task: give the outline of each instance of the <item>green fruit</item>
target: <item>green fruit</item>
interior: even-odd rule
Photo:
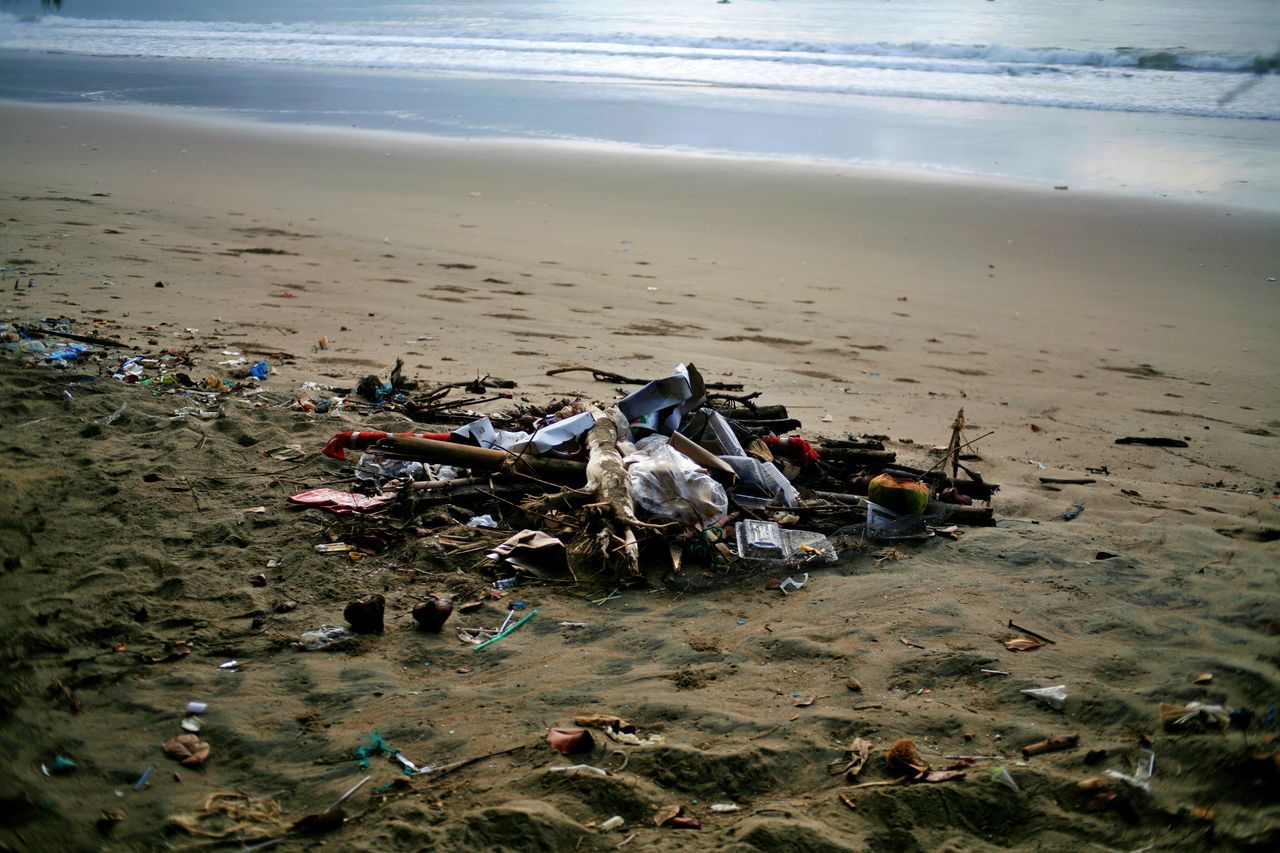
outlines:
[[[927,486],[912,479],[895,477],[889,474],[881,474],[871,480],[868,486],[868,500],[900,515],[919,515],[924,513],[929,499],[929,490]]]

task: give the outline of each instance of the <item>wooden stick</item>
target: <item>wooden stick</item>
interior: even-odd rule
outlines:
[[[548,370],[545,375],[552,376],[575,372],[590,372],[597,381],[631,385],[647,385],[650,379],[637,379],[583,365],[575,366]],[[703,388],[727,391],[742,391],[744,387],[741,383],[727,383],[705,382]]]
[[[622,529],[626,544],[621,550],[624,566],[633,575],[640,575],[639,550],[633,529],[641,525],[635,515],[629,477],[617,447],[618,431],[613,415],[593,408],[592,412],[595,422],[585,435],[589,461],[587,467],[587,487],[597,493],[602,501],[608,504],[612,517],[611,533],[615,535],[618,527]]]
[[[30,336],[36,338],[42,338],[49,337],[60,338],[107,347],[126,348],[127,344],[116,340],[87,335],[82,335],[48,329],[25,328],[25,332]]]
[[[1080,738],[1079,734],[1059,734],[1047,739],[1025,746],[1020,750],[1025,758],[1040,754],[1067,749],[1077,746]]]
[[[505,467],[516,473],[525,472],[550,479],[579,484],[585,479],[586,465],[576,461],[522,454],[517,455],[503,450],[481,448],[454,442],[445,442],[406,436],[390,436],[373,446],[395,456],[485,471],[497,471]]]
[[[1056,644],[1056,641],[1016,624],[1012,620],[1008,620],[1008,628],[1015,630],[1020,631],[1038,640],[1051,644]]]
[[[1082,485],[1090,485],[1095,484],[1098,480],[1091,478],[1066,478],[1044,477],[1039,477],[1039,482],[1043,484]]]
[[[1183,448],[1190,447],[1186,441],[1177,439],[1156,437],[1138,437],[1125,437],[1116,439],[1114,444],[1123,445],[1141,445],[1157,447],[1168,447]]]

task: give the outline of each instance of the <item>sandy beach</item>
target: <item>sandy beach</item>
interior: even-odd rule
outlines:
[[[61,372],[0,359],[5,456],[0,521],[4,569],[0,794],[9,806],[0,842],[14,849],[151,849],[209,842],[174,825],[219,791],[272,801],[293,818],[323,810],[367,773],[374,778],[347,803],[349,822],[322,839],[334,849],[613,849],[793,849],[797,850],[1264,849],[1280,839],[1276,754],[1280,396],[1279,215],[1254,210],[836,167],[517,141],[483,141],[216,121],[202,114],[0,104],[1,322],[63,317],[129,345],[100,363],[174,347],[190,353],[194,378],[224,374],[224,351],[274,355],[269,400],[289,402],[310,382],[348,387],[396,362],[427,385],[492,376],[516,381],[516,401],[618,400],[615,385],[545,372],[574,364],[656,379],[683,361],[788,407],[806,438],[882,433],[902,459],[927,467],[963,407],[984,477],[997,484],[994,526],[903,548],[893,557],[849,554],[787,596],[752,575],[702,591],[632,589],[599,606],[606,590],[531,584],[519,592],[541,615],[503,643],[482,651],[413,629],[410,607],[429,596],[476,597],[489,583],[474,557],[446,557],[428,535],[380,559],[352,562],[314,552],[334,521],[285,500],[302,488],[350,484],[350,467],[318,454],[335,431],[413,428],[402,417],[311,414],[226,398],[217,418],[173,417],[184,398],[109,380],[68,385],[96,362]],[[855,736],[876,745],[861,782],[891,779],[881,752],[897,738],[911,738],[935,768],[978,755],[963,781],[858,789],[828,769]],[[542,734],[587,713],[619,714],[662,743],[601,747],[582,760],[611,774],[564,773]],[[298,652],[289,644],[368,592],[387,596],[388,631],[343,652]],[[1191,733],[1162,730],[1158,706],[1196,702],[1253,712],[1248,728]],[[214,750],[201,769],[185,769],[161,753],[190,700],[210,703],[201,734]],[[361,770],[353,754],[375,731],[423,766],[483,759],[437,776],[408,777],[384,758]],[[1149,791],[1127,786],[1102,808],[1078,783],[1109,769],[1130,774],[1146,749],[1157,756]],[[679,804],[702,821],[698,832],[654,826],[654,810]],[[1032,652],[1006,651],[1010,620],[1055,640]],[[1022,746],[1065,732],[1080,734],[1079,748],[1023,758]],[[1058,711],[1018,691],[1065,683],[1066,706]],[[1124,435],[1184,439],[1186,449],[1115,445]],[[75,759],[73,772],[41,774],[56,754]],[[1092,485],[1042,485],[1043,476],[1096,479]],[[293,443],[307,455],[283,462],[270,453]],[[303,849],[309,840],[290,835],[277,849]],[[1004,766],[1020,790],[990,780]],[[1050,520],[1079,503],[1085,511],[1071,521]],[[596,828],[618,814],[623,830]]]

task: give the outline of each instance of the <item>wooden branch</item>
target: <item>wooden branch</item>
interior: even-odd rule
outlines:
[[[598,381],[630,385],[647,385],[651,379],[637,379],[583,365],[548,370],[545,375],[552,376],[575,372],[590,372],[594,378]],[[742,391],[744,387],[741,383],[728,383],[704,382],[704,388],[708,389],[728,391]]]
[[[524,454],[519,455],[500,450],[475,447],[470,445],[405,436],[391,436],[373,445],[389,455],[489,472],[509,471],[516,474],[527,473],[538,477],[574,485],[582,484],[586,474],[586,467],[582,462]]]
[[[618,429],[612,414],[591,408],[595,422],[585,435],[588,454],[587,475],[587,488],[597,493],[601,502],[607,504],[612,517],[608,523],[611,534],[617,536],[620,527],[625,544],[621,551],[621,558],[625,567],[633,575],[640,575],[639,550],[634,533],[634,528],[641,525],[635,514],[629,478],[617,447]]]
[[[128,344],[115,340],[89,335],[83,335],[49,329],[40,329],[29,327],[24,330],[31,337],[36,338],[55,337],[106,347],[127,348]]]
[[[930,501],[926,508],[926,514],[943,514],[945,521],[968,526],[994,526],[996,522],[991,507],[962,506],[934,501]],[[822,499],[865,509],[867,499],[863,496],[814,490],[813,495]]]
[[[770,405],[766,406],[743,407],[739,408],[729,407],[715,409],[719,413],[731,419],[742,421],[779,420],[788,418],[787,408],[781,405]]]

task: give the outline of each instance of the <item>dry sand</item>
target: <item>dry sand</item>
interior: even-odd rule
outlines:
[[[8,799],[0,843],[17,849],[151,849],[195,840],[167,824],[221,790],[276,800],[294,816],[323,809],[363,775],[351,753],[376,730],[418,763],[444,764],[511,749],[443,776],[407,780],[381,758],[349,805],[353,820],[326,841],[337,849],[563,849],[658,848],[941,850],[1265,846],[1278,839],[1277,784],[1249,777],[1248,756],[1274,752],[1275,721],[1230,734],[1168,735],[1156,723],[1159,703],[1197,701],[1252,709],[1261,720],[1277,704],[1279,355],[1275,216],[1246,211],[805,165],[223,123],[187,116],[6,105],[0,111],[0,258],[23,287],[0,292],[5,320],[71,316],[144,351],[191,349],[203,375],[219,372],[222,349],[292,353],[267,386],[285,401],[308,379],[346,386],[404,356],[409,372],[430,383],[502,375],[533,403],[572,393],[611,402],[613,386],[544,372],[575,362],[645,377],[693,360],[709,379],[735,379],[794,410],[805,436],[886,433],[903,459],[923,461],[963,406],[989,478],[1002,524],[880,560],[852,554],[785,598],[755,577],[703,592],[633,590],[599,607],[579,590],[521,589],[540,617],[484,652],[412,630],[409,607],[431,593],[474,594],[486,581],[469,560],[445,560],[427,539],[359,564],[313,552],[331,518],[288,508],[284,498],[305,486],[345,482],[350,470],[315,452],[334,431],[404,421],[306,415],[227,400],[217,420],[169,419],[184,400],[105,380],[64,390],[69,375],[0,360],[5,465],[0,510],[4,579],[0,796]],[[548,770],[569,763],[541,742],[543,730],[588,712],[616,713],[663,737],[662,746],[626,747],[628,766],[607,778]],[[826,769],[855,734],[877,744],[863,780],[889,779],[880,751],[899,736],[912,738],[935,767],[954,755],[986,755],[962,782],[853,790]],[[374,591],[388,596],[389,632],[346,653],[300,653],[287,646],[304,630],[340,619],[349,598]],[[1076,783],[1107,768],[1130,772],[1147,744],[1157,755],[1153,789],[1096,812]],[[160,753],[190,699],[211,703],[203,733],[214,751],[204,769],[185,770]],[[1023,760],[1020,746],[1063,731],[1080,733],[1080,748]],[[680,803],[703,821],[699,832],[653,827],[654,808]],[[1006,652],[1009,619],[1058,641],[1036,652]],[[1069,697],[1061,713],[1020,695],[1019,688],[1065,683]],[[1187,450],[1115,446],[1125,434],[1186,437]],[[1106,466],[1096,485],[1045,488],[1038,476],[1076,477]],[[275,462],[266,452],[296,442],[310,452],[302,462]],[[40,775],[56,753],[79,762],[67,776]],[[297,600],[297,610],[252,622],[279,599]],[[1020,793],[989,781],[994,766],[1010,770]],[[589,827],[617,813],[628,825],[607,835]],[[125,815],[107,835],[94,825],[113,809]],[[1080,501],[1087,510],[1072,522],[1048,520]],[[614,768],[622,759],[598,749],[587,763]],[[463,622],[498,622],[500,604]]]

